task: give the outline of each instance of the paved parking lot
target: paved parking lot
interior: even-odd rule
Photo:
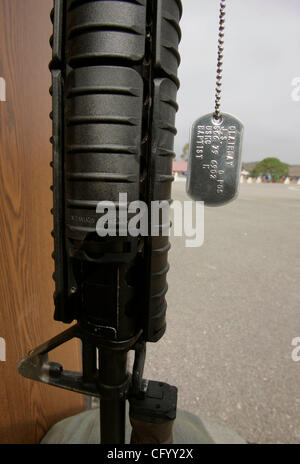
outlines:
[[[185,248],[185,239],[180,237],[172,238],[171,242],[168,302],[168,327],[166,336],[157,344],[149,345],[145,375],[150,378],[166,381],[179,387],[179,407],[232,428],[250,442],[263,443],[300,443],[300,364],[291,359],[291,340],[300,335],[299,279],[300,273],[300,186],[290,186],[274,184],[242,184],[238,200],[224,207],[205,209],[205,242],[201,248]],[[184,182],[175,182],[173,190],[174,199],[187,200]]]

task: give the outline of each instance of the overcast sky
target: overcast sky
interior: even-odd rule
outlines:
[[[243,161],[256,161],[268,156],[275,156],[290,164],[300,164],[300,101],[296,102],[292,100],[292,79],[300,76],[300,0],[226,0],[226,14],[223,86],[221,110],[234,115],[242,121],[245,127],[243,157]],[[207,113],[213,112],[217,53],[217,42],[219,7],[219,0],[183,0],[182,39],[180,50],[182,59],[179,75],[181,86],[178,96],[179,110],[177,117],[178,133],[175,144],[176,152],[179,157],[182,152],[182,148],[189,139],[190,128],[195,119]]]

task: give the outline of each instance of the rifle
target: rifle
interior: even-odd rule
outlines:
[[[52,96],[53,143],[53,194],[54,240],[55,320],[69,324],[76,320],[75,325],[32,351],[19,363],[19,372],[25,377],[83,394],[100,398],[101,444],[123,444],[125,439],[125,403],[129,401],[133,443],[172,443],[172,424],[176,416],[177,388],[165,383],[143,379],[147,342],[158,342],[166,330],[166,304],[169,240],[164,232],[169,226],[160,214],[157,235],[129,234],[128,228],[131,218],[127,203],[142,201],[148,206],[147,219],[151,230],[151,201],[171,202],[172,162],[174,155],[175,117],[177,109],[176,96],[179,85],[177,71],[180,61],[178,50],[181,35],[179,25],[182,9],[180,0],[55,0],[51,15],[54,31],[50,41],[53,54],[50,66],[52,81],[50,92]],[[82,343],[82,372],[65,371],[60,364],[48,361],[48,353],[73,338],[78,338]],[[97,224],[105,219],[106,209],[113,206],[117,212],[116,233],[98,234]],[[132,373],[127,372],[127,357],[130,350],[134,350],[135,358]]]

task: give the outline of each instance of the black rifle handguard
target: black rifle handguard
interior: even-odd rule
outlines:
[[[119,194],[127,194],[128,202],[143,200],[150,207],[151,201],[171,200],[172,166],[175,129],[176,95],[178,86],[177,69],[179,63],[178,44],[180,40],[179,20],[181,13],[180,1],[173,0],[158,0],[156,9],[145,0],[131,2],[67,0],[56,0],[53,12],[54,34],[52,39],[53,57],[50,67],[52,72],[53,118],[54,218],[55,268],[55,319],[68,323],[75,319],[83,319],[98,326],[105,336],[123,339],[132,336],[142,327],[145,341],[157,341],[165,332],[165,323],[169,240],[167,236],[151,237],[98,237],[95,226],[100,216],[96,211],[98,202],[114,202],[118,211],[126,206],[119,203]],[[123,324],[118,324],[116,304]],[[152,35],[149,41],[149,27]]]
[[[152,236],[151,205],[153,201],[171,202],[172,164],[174,156],[175,117],[177,109],[176,96],[178,87],[177,70],[180,61],[179,54],[181,3],[177,0],[55,0],[51,17],[55,31],[50,40],[53,51],[51,64],[53,109],[50,115],[53,121],[53,166],[54,221],[55,319],[67,323],[77,320],[77,324],[34,350],[19,364],[19,372],[26,377],[80,393],[100,397],[101,443],[125,443],[125,400],[129,399],[131,416],[134,425],[133,442],[146,440],[156,429],[155,440],[171,440],[172,424],[176,414],[177,389],[162,383],[144,381],[143,374],[147,341],[154,342],[161,338],[166,328],[166,304],[169,238],[165,232],[171,224],[162,214],[157,225],[158,236]],[[60,364],[49,362],[47,353],[74,338],[82,340],[83,373],[65,371]],[[127,211],[128,203],[142,201],[148,212],[148,234],[129,234],[128,227],[132,214]],[[115,206],[117,220],[107,227],[115,227],[114,233],[100,235],[97,226],[111,205]],[[127,372],[127,354],[130,349],[136,351],[132,375]],[[160,393],[163,385],[163,396],[153,402],[153,392]],[[127,219],[121,215],[126,209]]]

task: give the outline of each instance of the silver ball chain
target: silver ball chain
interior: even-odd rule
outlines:
[[[218,120],[221,118],[220,112],[221,90],[222,84],[223,61],[224,41],[224,35],[225,25],[224,27],[225,19],[225,9],[226,5],[225,0],[221,1],[220,2],[219,29],[218,42],[218,50],[217,73],[216,79],[215,100],[215,105],[214,118]]]

